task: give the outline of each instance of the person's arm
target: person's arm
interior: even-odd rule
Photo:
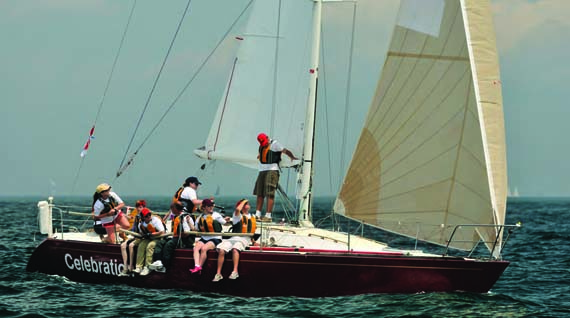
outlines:
[[[294,156],[292,152],[289,150],[285,148],[284,148],[282,152],[288,156],[291,160],[298,160],[298,158]]]
[[[162,219],[164,223],[166,223],[172,214],[172,212],[170,209],[166,215],[165,213],[165,215]]]
[[[120,211],[125,205],[123,201],[115,192],[111,192],[110,195],[113,196],[113,197],[118,204],[114,209],[116,211]]]
[[[241,212],[243,208],[247,202],[248,201],[242,201],[236,208],[234,212],[234,216],[240,216],[241,214]]]
[[[224,225],[228,222],[230,221],[230,217],[224,217],[220,214],[216,212],[213,213],[215,213],[214,218],[214,220],[218,221],[220,224]]]

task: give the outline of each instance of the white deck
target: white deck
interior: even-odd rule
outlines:
[[[383,243],[355,235],[316,228],[297,227],[288,225],[282,225],[271,223],[259,224],[257,233],[261,234],[261,243],[265,246],[292,247],[319,250],[327,250],[361,252],[399,252],[405,255],[416,256],[427,256],[436,257],[441,255],[423,253],[422,251],[414,250],[406,250],[394,249]],[[54,239],[72,240],[91,242],[101,242],[99,235],[92,231],[87,232],[76,232],[56,233],[52,234]],[[223,232],[227,232],[228,228],[226,227]]]

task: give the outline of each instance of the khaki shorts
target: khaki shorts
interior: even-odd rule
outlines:
[[[231,239],[227,240],[223,240],[220,244],[217,245],[217,249],[220,249],[226,251],[224,252],[229,252],[233,249],[235,249],[239,251],[243,251],[245,250],[245,246],[243,242],[240,240],[236,240]]]
[[[259,172],[254,189],[253,194],[257,196],[268,197],[272,198],[275,196],[275,192],[279,181],[279,171],[275,170],[269,170],[267,171],[263,171]]]

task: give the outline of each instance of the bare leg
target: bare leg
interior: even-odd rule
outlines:
[[[218,254],[217,272],[217,274],[221,275],[221,269],[222,269],[225,258],[225,252],[223,249],[219,249]]]
[[[130,224],[127,217],[123,214],[115,220],[115,223],[119,225],[121,229],[130,229]]]
[[[204,244],[203,242],[199,241],[195,244],[193,251],[194,260],[195,266],[201,266],[200,261],[200,252]]]
[[[116,241],[115,236],[115,229],[112,225],[111,227],[106,227],[105,229],[107,232],[107,236],[105,240],[105,242],[113,244],[115,244]]]
[[[259,196],[257,196],[256,207],[256,211],[262,211],[264,202],[264,198],[265,197],[257,195]]]
[[[129,245],[129,264],[128,269],[132,271],[134,268],[133,261],[134,263],[134,252],[135,242],[131,242]]]
[[[268,197],[267,202],[267,208],[266,213],[269,214],[272,212],[274,203],[274,197]]]
[[[239,251],[237,249],[233,249],[232,252],[233,266],[234,264],[233,272],[238,272],[239,256]]]
[[[215,247],[213,243],[211,242],[207,242],[206,244],[202,246],[200,256],[199,265],[202,266],[207,258],[207,254],[208,250],[214,249]]]
[[[126,241],[121,244],[121,252],[124,264],[124,268],[127,269],[128,258],[127,251],[127,241]]]

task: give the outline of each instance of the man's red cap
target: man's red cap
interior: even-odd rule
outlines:
[[[268,145],[269,141],[269,137],[264,133],[260,133],[259,135],[258,133],[257,139],[261,146],[265,146]]]

